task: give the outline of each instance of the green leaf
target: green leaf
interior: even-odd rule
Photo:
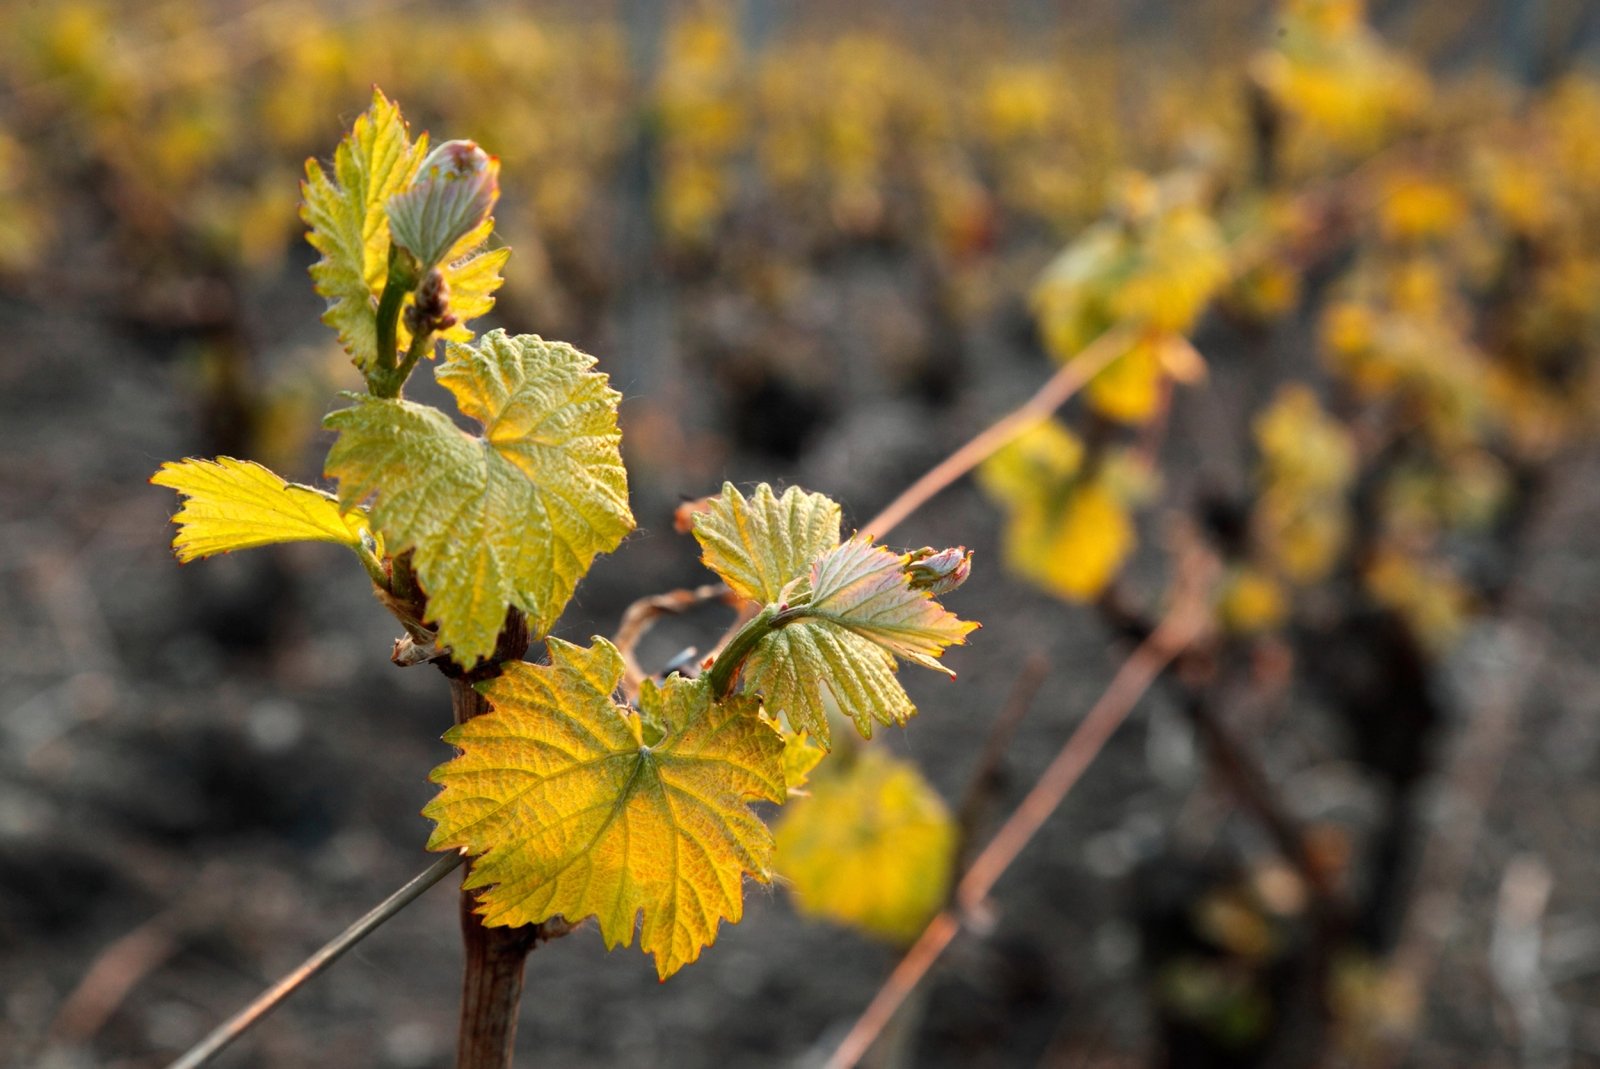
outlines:
[[[478,909],[488,925],[530,925],[560,914],[571,921],[594,915],[608,947],[630,944],[641,911],[640,947],[654,956],[661,979],[697,958],[715,939],[721,920],[740,920],[745,875],[767,882],[773,839],[747,803],[784,800],[783,737],[759,716],[754,699],[738,697],[714,704],[705,681],[671,677],[661,686],[645,681],[639,714],[616,704],[612,697],[624,671],[621,654],[598,637],[590,650],[551,638],[549,666],[509,663],[504,675],[480,686],[494,710],[452,729],[445,737],[463,753],[432,773],[441,790],[423,813],[437,822],[429,849],[463,849],[478,856],[465,886],[481,890]],[[644,720],[665,734],[649,744]]]
[[[619,396],[593,368],[594,359],[566,344],[496,330],[472,346],[451,343],[435,376],[455,397],[462,412],[483,425],[482,437],[465,433],[442,411],[404,400],[352,395],[353,406],[330,413],[324,424],[340,433],[326,460],[326,473],[339,479],[340,500],[348,507],[376,494],[372,519],[395,553],[414,549],[414,567],[428,598],[428,613],[458,664],[467,665],[492,651],[508,604],[524,610],[539,635],[553,625],[596,555],[615,549],[632,525],[616,420]]]
[[[742,597],[764,603],[777,603],[787,583],[805,574],[814,559],[840,543],[840,507],[826,496],[791,487],[780,497],[775,497],[769,484],[759,484],[752,498],[747,499],[729,482],[707,510],[694,516],[694,533],[703,550],[703,562]]]
[[[902,944],[912,941],[943,904],[952,874],[956,843],[955,823],[941,798],[912,765],[868,747],[840,772],[817,776],[808,796],[791,802],[776,829],[776,866],[802,913],[844,923]]]
[[[913,557],[875,547],[865,538],[839,542],[840,509],[831,499],[791,487],[780,499],[763,483],[749,500],[727,483],[720,497],[693,520],[705,563],[740,594],[776,609],[775,628],[760,639],[742,663],[745,688],[760,692],[769,711],[827,748],[831,740],[823,694],[828,693],[868,738],[874,723],[901,724],[916,711],[897,679],[894,654],[948,672],[936,659],[948,645],[959,643],[977,624],[964,623],[942,608],[927,590],[913,587],[925,578],[915,574]]]
[[[858,536],[820,557],[811,568],[809,601],[793,609],[794,616],[760,641],[743,664],[745,687],[761,694],[769,713],[786,716],[791,727],[809,732],[824,748],[832,744],[823,692],[831,695],[841,713],[853,721],[861,735],[870,738],[874,723],[902,724],[917,711],[896,677],[895,654],[954,676],[938,659],[947,646],[960,643],[978,624],[962,621],[939,605],[927,591],[913,588],[906,567],[908,558],[874,546]]]
[[[307,240],[323,257],[310,269],[316,291],[329,302],[322,320],[337,332],[341,344],[363,371],[372,365],[376,355],[376,296],[386,281],[390,239],[385,203],[409,184],[428,149],[426,133],[410,144],[406,125],[397,106],[375,88],[371,108],[358,118],[335,152],[331,175],[315,159],[307,160],[301,217],[309,228]]]
[[[221,456],[213,460],[190,459],[164,463],[150,481],[183,494],[183,505],[173,519],[179,529],[173,540],[174,552],[183,562],[240,549],[294,541],[321,541],[341,544],[360,552],[365,538],[375,556],[383,552],[371,534],[365,514],[359,510],[342,510],[333,496],[312,487],[289,483],[260,464]]]
[[[903,725],[917,710],[896,677],[894,656],[868,639],[825,621],[801,620],[778,629],[763,639],[743,664],[744,689],[759,693],[770,714],[785,716],[792,727],[805,731],[822,747],[831,749],[831,731],[828,723],[826,700],[830,695],[842,713],[853,721],[863,737],[871,738],[874,723]]]

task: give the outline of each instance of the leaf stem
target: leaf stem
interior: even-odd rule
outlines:
[[[170,1065],[167,1069],[198,1069],[259,1022],[307,981],[324,970],[346,952],[463,863],[465,857],[458,853],[441,857],[270,987],[246,1007],[231,1017]]]
[[[386,593],[391,592],[391,577],[373,548],[364,537],[354,549],[362,565],[375,587]]]
[[[389,252],[386,282],[381,294],[376,312],[376,365],[367,374],[369,392],[378,397],[398,397],[410,368],[402,375],[396,367],[399,321],[405,298],[415,287],[418,281],[414,262],[408,253],[392,243]]]
[[[787,621],[788,617],[782,616],[777,605],[767,605],[738,631],[717,656],[706,677],[712,689],[713,697],[719,700],[727,696],[742,663],[764,637]]]
[[[400,389],[408,379],[421,358],[431,350],[434,340],[434,333],[430,330],[414,333],[405,357],[395,372],[396,385],[394,395],[398,395]]]

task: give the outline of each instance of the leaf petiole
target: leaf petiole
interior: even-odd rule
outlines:
[[[434,333],[430,330],[419,330],[412,338],[405,357],[395,372],[396,386],[394,395],[398,395],[399,389],[408,379],[422,357],[428,353],[434,342]]]
[[[726,697],[742,663],[764,637],[788,621],[791,617],[784,614],[778,605],[769,604],[739,630],[717,656],[706,677],[714,697],[719,700]]]
[[[416,361],[409,352],[402,370],[396,367],[399,321],[406,297],[418,283],[415,260],[399,246],[391,245],[388,260],[387,277],[376,312],[376,365],[367,375],[369,392],[375,396],[390,398],[397,397]],[[411,347],[414,351],[417,347],[415,337]]]

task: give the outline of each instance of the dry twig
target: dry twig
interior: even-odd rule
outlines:
[[[1023,404],[987,427],[918,479],[871,520],[862,525],[862,531],[879,540],[939,493],[1070,399],[1112,361],[1126,352],[1135,334],[1127,328],[1114,328],[1099,335],[1053,375]]]
[[[1180,558],[1172,606],[1154,632],[1126,658],[1106,689],[1026,796],[957,883],[954,905],[940,912],[908,951],[827,1062],[827,1069],[850,1069],[857,1064],[960,930],[962,918],[978,915],[994,885],[1057,808],[1142,697],[1169,663],[1201,636],[1210,622],[1208,591],[1215,564],[1209,555],[1192,544]]]

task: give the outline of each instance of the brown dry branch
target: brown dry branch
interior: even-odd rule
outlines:
[[[1114,328],[1099,335],[1056,372],[1023,404],[991,424],[914,482],[871,520],[861,526],[863,532],[881,541],[896,527],[935,496],[1062,405],[1114,360],[1125,352],[1136,335],[1129,328]]]
[[[1496,636],[1497,649],[1477,668],[1482,677],[1475,691],[1479,698],[1468,712],[1467,725],[1441,778],[1448,813],[1431,831],[1423,847],[1416,884],[1391,964],[1394,977],[1420,997],[1429,990],[1439,958],[1455,930],[1461,895],[1521,717],[1528,687],[1540,676],[1544,653],[1536,637],[1513,624],[1504,624]],[[1375,1063],[1383,1067],[1404,1064],[1412,1041],[1412,1029],[1396,1037]]]
[[[152,972],[164,965],[180,948],[179,927],[185,910],[175,906],[147,919],[102,949],[77,985],[63,1002],[50,1029],[51,1038],[71,1044],[82,1044],[93,1038],[120,1007],[130,991]]]
[[[967,918],[981,916],[991,889],[1062,802],[1164,669],[1206,632],[1211,622],[1209,591],[1216,568],[1215,559],[1188,536],[1179,553],[1171,607],[1153,633],[1123,661],[1108,686],[1019,805],[957,882],[954,905],[940,912],[918,938],[827,1061],[827,1069],[850,1069],[861,1060],[898,1010],[947,948]]]
[[[988,734],[982,750],[970,776],[961,802],[957,809],[959,871],[965,871],[967,859],[985,812],[995,801],[995,795],[1001,779],[1001,767],[1015,732],[1029,711],[1051,668],[1050,660],[1042,651],[1036,650],[1029,654],[1008,696]]]
[[[612,641],[624,660],[623,691],[630,698],[636,697],[640,686],[648,675],[638,663],[635,653],[638,643],[661,616],[681,614],[699,605],[714,601],[737,605],[739,600],[725,583],[711,583],[688,589],[681,589],[637,599],[625,611]]]

